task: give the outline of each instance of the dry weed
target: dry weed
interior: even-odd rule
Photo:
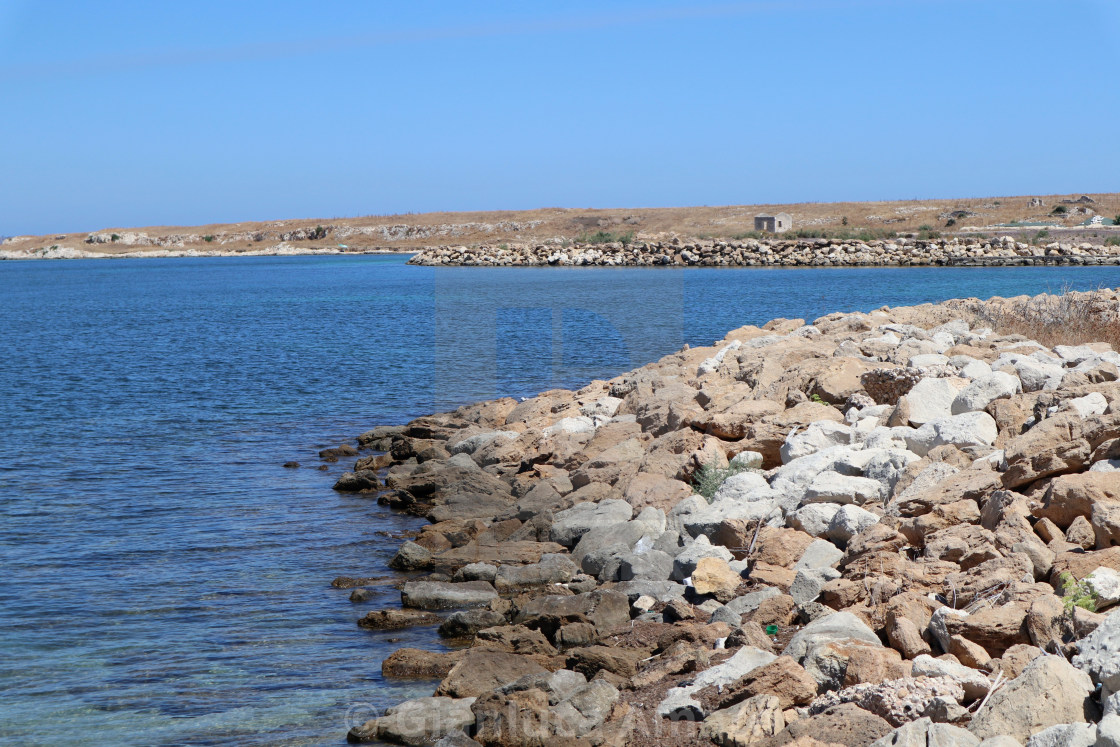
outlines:
[[[1021,335],[1049,347],[1057,345],[1077,345],[1098,342],[1108,343],[1115,350],[1120,350],[1120,304],[1115,291],[1105,289],[1087,292],[1071,292],[1067,290],[1060,294],[982,303],[975,308],[977,323],[1004,335]]]

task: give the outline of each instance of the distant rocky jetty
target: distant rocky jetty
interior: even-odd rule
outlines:
[[[1049,346],[989,325],[1017,303],[1000,299],[828,315],[811,322],[781,319],[732,331],[712,348],[687,348],[639,369],[576,391],[552,390],[526,400],[501,399],[366,432],[357,441],[367,450],[335,488],[360,492],[432,522],[403,544],[390,566],[413,574],[401,579],[401,608],[368,612],[358,624],[380,630],[439,623],[439,635],[465,645],[444,651],[401,648],[382,663],[383,676],[433,679],[433,696],[407,701],[350,731],[349,740],[444,745],[722,745],[772,747],[1115,744],[1120,732],[1120,422],[1120,356],[1106,343]],[[1041,296],[1031,306],[1061,315],[1080,307],[1114,331],[1120,294],[1104,291],[1069,302]]]
[[[1079,265],[1120,264],[1120,246],[1057,242],[1039,246],[1006,236],[985,238],[900,239],[863,241],[834,239],[698,240],[635,241],[628,243],[553,245],[446,246],[423,249],[410,260],[411,264],[431,266],[711,266],[715,267],[952,266]]]

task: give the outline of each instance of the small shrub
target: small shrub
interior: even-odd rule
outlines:
[[[1096,611],[1099,596],[1084,579],[1080,580],[1075,579],[1069,572],[1062,572],[1059,577],[1063,593],[1063,605],[1066,612],[1071,614],[1074,609],[1079,607],[1092,612]]]
[[[849,224],[849,220],[847,216],[843,216],[841,221],[841,225],[844,226],[848,226]]]
[[[1110,237],[1104,242],[1106,246],[1120,246],[1120,237],[1114,236]]]
[[[116,242],[120,240],[121,237],[117,234],[113,233],[110,238],[112,242]]]
[[[206,235],[201,238],[206,242],[209,243],[214,241],[215,237],[212,235]]]
[[[1120,311],[1113,300],[1099,292],[1070,293],[1067,288],[1062,294],[1036,297],[1017,302],[1007,302],[997,305],[979,305],[974,307],[977,323],[991,328],[1000,334],[1019,334],[1049,347],[1060,344],[1075,345],[1097,342],[1107,342],[1115,349],[1120,349]]]
[[[742,472],[749,471],[748,467],[732,466],[725,468],[718,467],[714,461],[700,467],[693,476],[692,485],[694,493],[702,496],[710,503],[719,488],[726,479]]]
[[[310,232],[309,237],[310,240],[320,240],[326,237],[327,231],[323,226],[317,225],[315,229]]]
[[[1065,215],[1069,210],[1063,205],[1059,205],[1055,206],[1051,212],[1051,214],[1056,215]]]
[[[815,393],[808,397],[812,403],[827,405],[831,404],[824,400],[819,394]]]
[[[954,218],[949,218],[946,223],[945,226],[947,227],[951,227],[956,225],[956,219]]]
[[[1113,219],[1113,224],[1119,226],[1120,226],[1120,213],[1118,213]]]
[[[1048,229],[1041,229],[1035,234],[1034,238],[1034,242],[1040,241],[1049,237],[1050,233]]]
[[[633,240],[634,236],[634,232],[620,233],[616,233],[600,230],[592,234],[586,234],[580,237],[580,243],[595,244],[621,243],[625,246],[629,245]]]

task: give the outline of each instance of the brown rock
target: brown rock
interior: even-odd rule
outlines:
[[[731,569],[726,560],[714,557],[707,557],[699,560],[691,577],[695,593],[702,595],[712,595],[722,601],[728,601],[734,596],[734,592],[742,582],[740,574]]]
[[[602,669],[626,678],[632,677],[637,673],[640,662],[651,654],[648,650],[595,645],[588,647],[573,649],[567,652],[568,657],[567,668],[582,673],[590,680]]]
[[[800,738],[826,737],[830,744],[835,743],[850,747],[865,747],[890,732],[892,728],[885,720],[851,703],[844,703],[795,722],[770,739],[757,743],[762,747],[785,747]]]
[[[797,615],[795,601],[788,595],[782,594],[765,599],[756,609],[744,615],[744,620],[756,622],[764,627],[768,625],[788,626],[796,619]]]
[[[1026,623],[1027,609],[1017,604],[1005,604],[995,607],[986,607],[963,618],[952,615],[945,618],[946,626],[950,636],[959,635],[984,648],[991,657],[1000,657],[1009,646],[1031,642]]]
[[[1029,640],[1022,643],[1032,643],[1040,649],[1054,653],[1062,650],[1064,644],[1069,638],[1070,631],[1063,603],[1055,594],[1036,598],[1030,606],[1025,622]]]
[[[1033,582],[1034,574],[1033,563],[1028,556],[1022,553],[1016,553],[1008,557],[1003,557],[987,561],[967,571],[947,575],[942,593],[957,609],[962,609],[980,599],[988,597],[995,591],[1026,581]]]
[[[807,548],[816,538],[804,532],[795,529],[764,526],[760,529],[753,559],[770,565],[791,568],[799,560]],[[750,522],[750,529],[752,536],[741,536],[747,542],[741,546],[748,546],[753,536],[753,522]]]
[[[908,659],[912,659],[922,654],[931,654],[931,647],[923,638],[920,631],[911,619],[901,617],[888,622],[886,630],[890,644]]]
[[[1110,503],[1098,502],[1093,504],[1091,519],[1091,523],[1095,538],[1095,548],[1100,549],[1120,545],[1120,503]]]
[[[651,473],[639,472],[630,481],[623,495],[623,499],[632,505],[637,513],[648,506],[660,509],[667,513],[678,503],[693,494],[692,488],[687,484],[679,480]]]
[[[358,621],[358,625],[365,628],[380,630],[392,630],[425,625],[438,625],[442,620],[439,615],[427,611],[408,609],[386,609],[369,612]]]
[[[384,677],[432,679],[445,677],[459,660],[466,654],[466,650],[440,652],[409,648],[403,648],[395,651],[382,662],[382,673]]]
[[[1083,515],[1077,515],[1070,524],[1065,534],[1065,540],[1070,543],[1086,550],[1094,549],[1096,545],[1096,540],[1093,527],[1088,519]]]
[[[785,721],[776,697],[764,694],[755,696],[736,705],[709,714],[700,728],[700,737],[712,740],[722,747],[747,747],[775,734],[785,727]]]
[[[926,557],[957,563],[964,570],[1001,556],[995,545],[995,536],[992,532],[977,525],[964,524],[941,529],[926,537],[924,553]]]
[[[718,708],[724,708],[760,694],[772,694],[778,698],[782,709],[807,705],[817,696],[817,682],[790,656],[780,656],[768,664],[758,667],[724,688],[718,700]]]
[[[1011,440],[1005,447],[1005,457],[1009,466],[1002,476],[1003,486],[1013,488],[1050,475],[1080,471],[1087,466],[1093,448],[1089,441],[1082,437],[1083,430],[1081,420],[1076,414],[1062,413],[1043,421],[1025,433]]]
[[[795,572],[791,569],[762,562],[755,562],[750,571],[749,578],[757,583],[768,586],[773,586],[783,591],[788,591],[796,576]]]
[[[960,663],[971,668],[987,670],[991,667],[992,658],[985,648],[959,635],[951,635],[950,640],[950,648],[949,653],[957,657]]]
[[[842,686],[847,687],[864,683],[877,683],[911,676],[911,662],[902,660],[901,654],[892,648],[879,646],[855,645],[850,648]]]
[[[763,626],[754,621],[747,621],[732,632],[725,642],[727,648],[735,648],[743,646],[751,646],[770,653],[775,653],[773,641],[766,634]]]
[[[1020,644],[1009,648],[1000,659],[992,659],[992,671],[1002,671],[1006,679],[1013,679],[1019,676],[1029,663],[1043,654],[1042,650],[1034,646]]]
[[[483,629],[476,634],[476,644],[490,649],[525,655],[552,656],[557,654],[556,648],[552,646],[544,635],[538,631],[532,630],[522,625],[515,626],[496,626]]]
[[[1049,543],[1056,539],[1064,539],[1064,535],[1060,529],[1053,521],[1048,518],[1042,518],[1037,521],[1034,526],[1034,531],[1044,542]]]
[[[478,648],[473,648],[468,650],[461,660],[453,667],[441,682],[436,691],[436,696],[446,696],[460,698],[475,697],[513,681],[525,675],[545,673],[547,670],[535,661],[524,656]]]
[[[1105,567],[1120,571],[1120,547],[1112,547],[1101,550],[1087,551],[1074,550],[1058,553],[1055,557],[1050,577],[1051,584],[1056,588],[1060,587],[1060,577],[1062,573],[1068,573],[1076,579],[1082,579],[1098,567]]]

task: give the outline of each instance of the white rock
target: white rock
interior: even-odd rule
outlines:
[[[761,469],[763,462],[763,455],[756,451],[742,451],[730,460],[730,466],[734,468],[747,469]]]
[[[825,532],[824,537],[844,545],[855,535],[879,521],[878,516],[857,506],[851,505],[844,505],[833,515]]]
[[[815,537],[823,537],[828,530],[832,519],[840,509],[839,504],[827,503],[816,503],[804,506],[791,513],[787,518],[787,523],[790,527],[799,529]]]
[[[948,357],[939,353],[929,353],[911,356],[908,361],[908,366],[912,368],[924,368],[941,365],[948,365],[950,361]]]
[[[937,640],[943,651],[948,651],[950,647],[950,635],[947,629],[945,618],[949,616],[954,616],[962,618],[967,617],[967,612],[947,607],[941,607],[933,612],[928,628],[930,632]]]
[[[976,378],[973,382],[959,392],[951,404],[951,413],[955,415],[970,412],[983,411],[989,403],[997,399],[1009,397],[1023,390],[1022,384],[1016,375],[1001,371]]]
[[[1098,610],[1120,603],[1120,573],[1109,567],[1099,567],[1083,579],[1098,596],[1097,605]]]
[[[622,403],[622,399],[614,397],[607,396],[581,407],[580,411],[582,415],[595,419],[601,418],[605,419],[609,419],[614,417]]]
[[[1049,727],[1031,736],[1026,743],[1028,747],[1094,747],[1098,739],[1097,725],[1086,723],[1062,724]]]
[[[1110,460],[1101,460],[1093,463],[1088,471],[1101,472],[1109,472],[1120,471],[1120,459],[1112,459]]]
[[[998,435],[998,428],[993,418],[985,412],[969,412],[929,422],[915,431],[913,435],[907,437],[907,446],[909,450],[923,457],[931,450],[941,445],[953,445],[959,448],[968,447],[991,447]]]
[[[542,436],[549,437],[564,433],[571,434],[586,433],[593,432],[596,428],[595,422],[591,417],[585,416],[580,416],[576,417],[570,417],[561,419],[554,424],[543,429]]]
[[[868,478],[876,480],[885,486],[887,495],[893,493],[894,488],[908,465],[921,459],[918,455],[906,449],[903,442],[903,448],[866,450],[873,455],[865,467],[864,474]]]
[[[450,446],[448,450],[452,455],[463,453],[466,454],[472,454],[479,449],[497,439],[511,440],[516,438],[521,434],[516,431],[491,431],[493,432],[480,433],[462,440]]]
[[[1104,414],[1108,408],[1108,402],[1100,392],[1092,392],[1082,397],[1067,400],[1064,404],[1074,411],[1083,419]]]
[[[967,698],[971,700],[982,698],[988,694],[991,686],[991,682],[987,675],[978,670],[970,668],[956,661],[935,658],[927,654],[921,654],[914,659],[912,676],[938,677],[942,676],[949,677],[958,682],[964,690]]]
[[[698,368],[698,375],[704,375],[716,371],[720,366],[729,352],[740,349],[742,344],[740,340],[736,340],[725,346],[713,356],[703,361]]]
[[[713,497],[713,502],[726,499],[749,501],[754,500],[773,500],[773,492],[765,478],[759,472],[749,471],[731,475],[722,482]]]
[[[970,384],[967,379],[959,378],[927,378],[919,380],[905,397],[909,407],[909,421],[912,425],[919,426],[934,420],[949,417],[953,414],[951,408],[957,395]]]
[[[883,484],[871,478],[844,475],[835,472],[825,471],[818,474],[810,484],[802,500],[804,504],[825,502],[843,504],[863,504],[882,501],[884,492]]]
[[[794,432],[789,435],[780,449],[780,454],[783,464],[787,464],[795,460],[835,446],[850,444],[851,440],[851,430],[850,426],[830,421],[820,421],[810,424],[803,432]]]
[[[872,630],[857,616],[848,612],[837,612],[813,620],[794,635],[782,653],[802,662],[809,650],[826,642],[850,639],[856,639],[882,648],[882,643]]]
[[[1058,389],[1066,370],[1057,362],[1041,361],[1032,356],[1027,356],[1017,353],[1002,353],[992,366],[993,371],[1011,369],[1021,380],[1023,390],[1028,392],[1045,390],[1049,391]]]
[[[690,684],[670,689],[657,708],[658,715],[664,718],[703,718],[708,712],[693,698],[693,694],[706,687],[715,686],[719,688],[732,683],[759,667],[772,662],[777,656],[753,647],[746,646],[739,649],[733,656],[722,663],[704,670],[694,677]]]

